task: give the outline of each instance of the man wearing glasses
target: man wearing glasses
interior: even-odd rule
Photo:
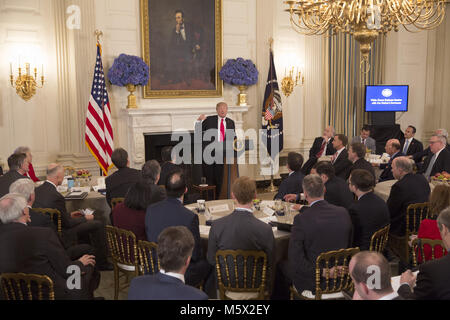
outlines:
[[[431,154],[425,159],[423,167],[420,173],[423,173],[428,180],[437,173],[441,173],[445,171],[450,173],[450,151],[446,150],[447,141],[446,137],[441,135],[433,135],[430,139],[430,148]]]

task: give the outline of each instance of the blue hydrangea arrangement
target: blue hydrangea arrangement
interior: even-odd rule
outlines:
[[[114,62],[108,73],[108,77],[110,81],[113,85],[121,86],[125,86],[129,84],[136,85],[147,85],[149,78],[149,67],[140,57],[131,55],[121,54]]]
[[[250,60],[246,60],[242,58],[238,58],[236,59],[229,59],[226,63],[222,68],[219,73],[220,78],[226,83],[233,85],[241,85],[248,86],[256,84],[258,80],[259,73],[254,63]]]

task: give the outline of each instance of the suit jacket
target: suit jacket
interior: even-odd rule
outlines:
[[[55,232],[47,228],[33,227],[29,227],[19,223],[11,223],[0,226],[0,273],[18,273],[18,272],[39,274],[48,276],[53,280],[56,299],[61,299],[68,298],[72,291],[67,289],[66,280],[70,274],[67,273],[68,266],[73,265],[79,266],[82,272],[87,269],[78,261],[71,261],[56,235]]]
[[[430,261],[419,265],[419,272],[417,276],[416,285],[413,290],[413,293],[407,284],[401,286],[398,290],[399,295],[400,295],[406,299],[429,300],[450,300],[450,273],[448,272],[450,269],[450,256],[449,254],[439,259]]]
[[[379,181],[380,182],[386,181],[389,180],[395,180],[395,179],[392,172],[392,163],[395,158],[405,156],[400,150],[399,152],[398,152],[392,156],[387,164],[382,164],[380,165],[380,169],[383,169],[383,171],[380,176]]]
[[[112,198],[124,198],[129,188],[137,182],[141,180],[141,171],[131,168],[126,167],[120,169],[109,176],[105,178],[106,190],[106,199],[109,206]]]
[[[2,176],[0,176],[0,198],[9,193],[9,189],[11,185],[12,184],[16,181],[20,179],[26,179],[27,177],[22,175],[18,172],[14,170],[12,172],[11,170]]]
[[[360,251],[369,250],[370,246],[370,241],[373,234],[378,230],[389,224],[389,210],[384,200],[381,199],[372,192],[371,192],[364,195],[356,202],[351,205],[349,209],[349,213],[353,224],[353,247],[360,247]]]
[[[166,181],[168,177],[173,171],[179,169],[177,168],[181,168],[179,166],[170,162],[165,162],[161,167],[160,180],[159,178],[158,185],[164,185],[164,187],[167,183],[167,181]]]
[[[185,226],[192,232],[195,242],[195,246],[192,255],[191,261],[195,263],[203,258],[200,239],[199,224],[199,220],[197,215],[183,206],[179,200],[175,198],[167,198],[166,200],[150,205],[147,209],[145,219],[145,228],[148,241],[153,242],[157,242],[158,237],[161,232],[168,227],[175,226]]]
[[[298,291],[308,290],[315,291],[315,274],[316,260],[319,255],[324,252],[348,248],[351,244],[351,239],[352,225],[348,211],[344,208],[335,206],[330,204],[327,201],[323,200],[315,203],[303,213],[296,216],[291,231],[288,253],[288,260],[293,282]]]
[[[71,229],[78,225],[83,223],[87,221],[84,217],[78,217],[72,218],[66,209],[65,199],[56,189],[52,184],[46,181],[40,186],[35,189],[35,197],[36,199],[33,205],[33,208],[51,208],[59,210],[61,213],[62,230],[63,236],[63,241],[66,247],[67,247],[75,241],[76,237],[75,231]]]
[[[277,194],[275,195],[274,199],[283,199],[284,196],[288,194],[298,194],[303,192],[302,185],[303,180],[304,176],[302,172],[300,170],[296,172],[292,172],[287,178],[282,181]]]
[[[428,182],[422,174],[415,174],[411,173],[406,175],[392,186],[387,203],[389,209],[391,222],[390,233],[401,236],[405,234],[406,222],[406,209],[410,204],[428,202],[430,191],[430,187]]]
[[[348,175],[349,175],[349,171],[352,165],[351,161],[348,158],[348,153],[347,149],[344,149],[339,155],[337,159],[334,161],[333,166],[335,168],[335,172],[336,176],[341,177],[341,178],[346,180]]]
[[[430,148],[431,147],[429,147],[425,149],[421,152],[418,152],[413,155],[413,158],[416,163],[418,163],[422,162],[423,157],[428,156],[431,154],[432,155]],[[446,148],[450,153],[450,144],[448,143],[447,143]]]
[[[324,197],[326,201],[330,204],[348,209],[354,200],[354,195],[350,190],[346,181],[339,177],[335,177],[325,182],[325,187],[326,189]]]
[[[370,149],[372,154],[375,154],[376,152],[376,142],[373,138],[369,137],[368,137],[365,142],[365,145],[367,149]],[[356,136],[352,138],[352,142],[350,143],[356,143],[354,142],[362,143],[361,136]]]
[[[368,161],[363,158],[361,158],[354,162],[350,169],[346,178],[346,180],[349,178],[352,171],[357,169],[361,169],[369,171],[373,176],[375,178],[376,178],[375,171],[373,167]]]
[[[423,143],[418,140],[414,138],[413,138],[410,144],[406,153],[406,156],[414,155],[415,154],[423,151]],[[401,149],[399,149],[403,152],[405,150],[403,150],[405,143],[406,140],[404,138],[401,143]]]
[[[309,158],[304,164],[301,170],[304,175],[309,175],[312,168],[317,162],[318,161],[317,154],[321,149],[321,148],[323,141],[323,137],[317,137],[314,141],[312,146],[310,149],[309,154]],[[326,148],[326,152],[321,156],[329,155],[333,155],[336,151],[333,146],[332,143],[334,139],[332,137],[327,144]]]
[[[147,240],[145,229],[145,217],[146,213],[145,210],[140,211],[131,209],[126,207],[124,203],[120,203],[115,206],[112,213],[113,217],[113,225],[119,228],[131,231],[136,235],[136,240]]]
[[[218,134],[218,121],[219,115],[213,115],[215,116],[210,116],[205,119],[201,124],[202,136],[204,136],[208,130],[214,130],[213,138],[209,141],[203,141],[203,149],[212,143],[218,143],[219,139]],[[230,152],[232,151],[235,156],[236,154],[234,151],[232,143],[236,136],[235,128],[235,124],[233,120],[227,117],[225,120],[226,124],[225,141],[223,144],[224,156],[226,155],[227,144],[231,144],[230,147]],[[229,136],[230,129],[233,133],[233,137]],[[199,123],[198,121],[196,124],[196,131],[199,130],[197,126]],[[212,152],[213,157],[215,154],[215,152]],[[230,141],[231,138],[233,138],[233,140]]]
[[[31,222],[27,224],[29,225],[27,226],[34,227],[42,227],[49,228],[55,231],[57,231],[56,225],[54,223],[49,216],[36,211],[30,207],[29,211]]]
[[[209,235],[207,259],[210,264],[216,266],[215,255],[218,250],[260,250],[265,252],[267,256],[267,261],[268,269],[267,275],[271,275],[272,266],[274,261],[273,253],[275,244],[272,228],[270,225],[259,220],[250,212],[243,210],[236,210],[229,215],[213,221]],[[268,276],[268,281],[271,276]]]
[[[445,147],[440,153],[435,162],[431,171],[430,177],[431,175],[431,177],[438,173],[445,171],[450,173],[450,151],[448,151]],[[418,172],[420,173],[424,173],[426,172],[431,160],[433,156],[433,153],[429,153],[431,154],[425,159],[422,169]]]
[[[165,190],[160,186],[157,185],[153,183],[149,183],[148,185],[149,187],[150,197],[150,201],[149,205],[157,203],[166,199],[167,198]]]
[[[137,277],[132,279],[128,295],[128,300],[208,300],[208,296],[202,291],[196,288],[184,284],[180,279],[160,273],[157,274]]]

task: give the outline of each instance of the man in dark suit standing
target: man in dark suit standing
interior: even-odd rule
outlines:
[[[189,266],[195,245],[195,241],[191,232],[185,226],[175,226],[164,229],[160,234],[157,240],[158,244],[157,252],[159,261],[161,268],[158,274],[138,277],[134,278],[131,282],[128,294],[128,300],[207,300],[208,296],[203,292],[195,288],[185,284],[185,273]]]
[[[386,164],[379,164],[380,168],[384,171],[380,174],[379,181],[380,182],[391,180],[395,180],[392,172],[392,163],[395,158],[404,156],[400,149],[401,146],[399,141],[396,139],[391,139],[387,141],[385,148],[386,152],[389,154],[390,158],[389,162]],[[379,165],[377,164],[373,164],[374,166],[378,166]]]
[[[145,163],[142,168],[142,179],[144,184],[148,186],[150,193],[150,204],[156,203],[166,199],[166,192],[161,186],[157,186],[160,179],[161,168],[157,160],[150,160]]]
[[[325,193],[324,198],[328,203],[336,206],[340,206],[348,209],[353,202],[354,201],[354,197],[350,190],[346,181],[341,178],[335,176],[334,169],[330,162],[324,161],[316,164],[313,168],[311,172],[312,174],[316,174],[320,176],[325,186]]]
[[[450,254],[436,260],[432,260],[424,263],[419,266],[419,272],[416,280],[416,276],[409,269],[401,275],[400,282],[400,286],[398,292],[401,296],[407,299],[428,300],[450,300]],[[450,207],[442,211],[438,217],[437,222],[443,243],[448,252],[450,249]]]
[[[375,171],[372,165],[364,158],[366,153],[366,148],[362,143],[357,142],[353,143],[352,143],[349,149],[349,156],[348,154],[349,159],[352,163],[352,165],[348,171],[348,175],[345,179],[347,180],[350,175],[352,171],[359,169],[367,170],[369,172],[373,175],[374,179],[376,178],[375,173]]]
[[[234,143],[236,135],[234,121],[227,117],[228,109],[228,105],[224,102],[219,102],[216,107],[217,115],[207,117],[203,115],[200,116],[196,124],[196,135],[200,130],[199,126],[201,122],[201,127],[203,146],[202,154],[203,164],[203,173],[207,180],[207,184],[216,186],[216,194],[218,198],[221,193],[221,190],[224,177],[224,159],[226,159],[227,165],[230,166],[228,160],[234,160],[235,153],[234,150]],[[211,148],[211,146],[215,146],[211,153],[206,155],[206,157],[211,157],[211,159],[205,159],[205,155],[203,150],[207,147]]]
[[[1,197],[9,193],[9,189],[11,184],[17,180],[24,178],[29,169],[29,165],[26,154],[12,154],[8,159],[8,165],[10,170],[4,175],[0,177],[0,197]]]
[[[129,162],[128,155],[127,151],[121,148],[116,148],[113,152],[111,156],[111,160],[118,170],[111,175],[106,177],[105,181],[106,187],[106,198],[107,202],[111,207],[111,198],[124,198],[130,187],[137,182],[141,180],[141,172],[138,170],[129,167]]]
[[[47,171],[47,180],[40,186],[35,189],[35,195],[36,199],[33,208],[51,208],[59,210],[61,214],[63,237],[63,241],[66,248],[70,247],[76,241],[81,241],[91,244],[95,249],[98,267],[102,271],[112,270],[112,266],[107,260],[107,252],[106,235],[104,223],[98,220],[94,220],[94,215],[83,215],[78,211],[68,213],[66,209],[65,199],[57,190],[57,186],[61,185],[64,178],[64,169],[61,165],[55,164],[49,164]]]
[[[430,146],[431,154],[425,159],[423,167],[419,172],[424,174],[425,178],[428,180],[437,173],[441,173],[445,171],[450,173],[450,151],[446,150],[447,139],[443,136],[433,135],[430,139]]]
[[[256,182],[247,177],[241,177],[236,180],[232,187],[232,197],[236,204],[235,210],[229,215],[213,221],[209,235],[207,259],[211,266],[216,266],[216,261],[215,257],[218,250],[253,250],[264,251],[267,256],[267,264],[268,268],[267,275],[272,274],[274,258],[273,254],[275,243],[272,227],[256,218],[253,213],[253,201],[256,197]],[[270,276],[268,276],[267,283],[271,283]],[[268,288],[270,292],[270,285],[268,285]]]
[[[304,176],[300,169],[301,169],[303,162],[303,158],[301,154],[293,152],[288,153],[287,168],[289,172],[289,176],[281,182],[278,192],[273,199],[284,199],[285,196],[289,194],[298,194],[302,193],[302,183]]]
[[[405,234],[406,222],[406,209],[410,204],[427,202],[430,194],[430,187],[428,182],[422,174],[413,174],[412,161],[405,157],[399,157],[393,160],[392,169],[394,176],[398,181],[392,186],[387,203],[390,214],[390,221],[391,225],[390,229],[390,233],[398,236],[402,236]]]
[[[191,261],[186,273],[186,284],[194,286],[198,285],[207,278],[212,269],[203,257],[201,243],[199,227],[199,219],[197,215],[183,206],[183,199],[184,195],[187,191],[186,182],[184,174],[181,169],[169,175],[167,180],[166,189],[168,198],[163,201],[150,205],[147,209],[145,220],[145,225],[148,242],[157,242],[158,237],[162,231],[168,227],[175,226],[186,226],[192,233],[195,240],[195,246],[192,254]]]
[[[414,137],[416,133],[416,128],[410,124],[405,131],[404,136],[404,140],[402,141],[401,148],[403,154],[407,156],[411,156],[415,154],[423,151],[423,143],[418,140],[414,138]]]
[[[93,292],[98,286],[100,279],[99,273],[94,270],[95,262],[95,256],[85,255],[76,261],[71,261],[64,250],[54,231],[48,228],[34,227],[27,226],[30,220],[26,199],[18,194],[9,194],[0,199],[0,220],[4,223],[0,227],[0,273],[22,273],[48,275],[53,282],[56,299],[93,299]],[[67,285],[67,278],[74,273],[69,272],[68,266],[80,267],[81,289],[69,289]]]
[[[336,151],[332,158],[331,162],[335,170],[335,175],[345,180],[346,180],[348,176],[348,172],[352,164],[348,158],[348,152],[346,148],[348,143],[348,139],[344,134],[339,134],[334,137],[333,146]]]
[[[372,251],[362,251],[353,256],[349,264],[349,272],[353,282],[355,290],[353,300],[404,300],[392,289],[391,278],[391,267],[385,257],[380,253]],[[376,269],[379,271],[377,279],[372,278]]]
[[[302,166],[302,171],[304,175],[308,175],[313,167],[317,162],[320,157],[324,156],[333,155],[336,151],[334,148],[332,143],[335,132],[334,128],[331,126],[325,127],[325,129],[322,137],[317,137],[314,142],[309,152],[309,158],[307,162]]]
[[[385,202],[373,193],[373,190],[375,186],[375,180],[371,173],[365,170],[357,169],[351,172],[349,180],[349,187],[358,199],[358,201],[353,203],[349,208],[349,212],[353,225],[353,243],[352,247],[359,247],[361,251],[369,250],[371,238],[375,232],[389,224],[389,210]]]

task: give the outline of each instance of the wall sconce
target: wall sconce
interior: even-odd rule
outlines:
[[[285,96],[288,97],[291,95],[294,90],[295,87],[301,83],[301,85],[303,85],[305,81],[304,76],[302,76],[301,71],[299,71],[297,67],[296,71],[293,66],[287,75],[285,71],[286,76],[283,79],[281,84],[282,90]]]
[[[22,75],[22,69],[19,63],[18,76],[15,80],[14,77],[12,63],[10,63],[10,82],[12,87],[16,89],[16,92],[23,100],[28,101],[34,96],[36,92],[36,88],[43,88],[44,84],[44,69],[42,64],[41,77],[41,86],[38,85],[37,80],[38,79],[37,72],[37,67],[34,68],[34,78],[30,73],[30,63],[26,63],[25,69],[26,73]]]

